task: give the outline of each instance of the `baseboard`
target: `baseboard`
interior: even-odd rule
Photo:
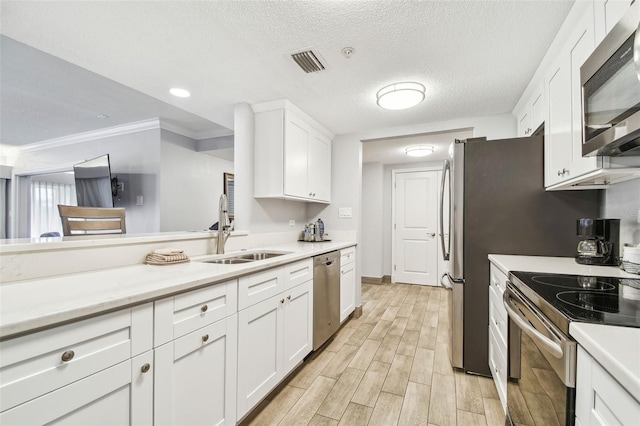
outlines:
[[[356,319],[361,317],[362,315],[362,311],[363,309],[361,304],[360,306],[356,307],[353,313],[353,319]]]
[[[391,275],[385,275],[381,278],[383,279],[383,283],[391,283]]]
[[[383,277],[363,277],[365,276],[361,277],[361,282],[364,284],[378,284],[378,285],[383,283]]]

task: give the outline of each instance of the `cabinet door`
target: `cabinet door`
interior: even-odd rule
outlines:
[[[545,138],[545,186],[549,186],[570,178],[570,164],[572,155],[571,142],[571,92],[569,62],[564,50],[550,69],[550,72],[545,80],[546,91],[548,99],[546,115]]]
[[[545,121],[544,112],[545,107],[544,100],[544,85],[540,84],[532,99],[530,112],[532,125],[531,126],[532,130],[531,134]]]
[[[624,388],[594,359],[580,346],[578,345],[576,383],[576,418],[583,426],[618,425],[636,425],[640,416],[640,403]]]
[[[340,285],[340,321],[341,323],[355,310],[355,298],[356,282],[355,261],[341,266]]]
[[[599,44],[602,40],[611,30],[628,9],[631,3],[631,0],[594,0],[595,14],[595,19],[596,41]]]
[[[308,281],[283,293],[285,300],[283,310],[283,376],[289,372],[312,351],[313,339],[313,281]]]
[[[517,129],[518,136],[524,137],[528,136],[531,132],[531,116],[528,108],[517,117],[518,120]]]
[[[309,140],[308,176],[309,188],[309,198],[321,201],[330,201],[331,183],[331,172],[330,168],[331,162],[331,155],[330,153],[331,141],[317,133],[313,132]]]
[[[285,116],[284,149],[284,194],[289,196],[298,197],[309,198],[308,183],[308,152],[309,130],[307,125],[301,120],[291,113],[287,112]]]
[[[0,413],[0,425],[40,425],[44,424],[75,425],[101,424],[110,425],[151,425],[153,421],[153,371],[148,369],[144,374],[140,367],[145,364],[153,365],[153,352],[149,351],[135,358],[128,360],[78,381],[8,410]]]
[[[238,382],[237,419],[243,416],[277,385],[281,378],[282,367],[283,363],[282,356],[283,335],[282,308],[285,296],[278,295],[238,312]]]
[[[583,134],[582,119],[583,111],[582,88],[580,74],[580,68],[593,51],[595,47],[593,12],[593,6],[590,6],[576,27],[569,40],[570,79],[571,97],[571,151],[572,149],[570,173],[572,177],[576,177],[596,169],[598,164],[598,157],[582,157],[582,144]]]
[[[237,347],[237,317],[236,314],[195,331],[160,347],[156,348],[156,371],[154,412],[156,425],[204,425],[235,424],[236,367]]]

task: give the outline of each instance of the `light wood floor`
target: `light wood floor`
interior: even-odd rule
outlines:
[[[242,424],[249,425],[475,425],[504,426],[504,416],[493,381],[488,378],[469,375],[453,370],[448,359],[448,332],[449,322],[446,289],[400,284],[362,284],[363,315],[346,323],[327,346],[309,359],[257,408]]]

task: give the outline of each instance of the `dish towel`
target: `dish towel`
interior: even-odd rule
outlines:
[[[186,262],[190,261],[189,257],[185,254],[183,250],[170,248],[164,248],[160,249],[157,249],[147,255],[145,259],[145,264],[158,265],[164,265],[180,263]]]

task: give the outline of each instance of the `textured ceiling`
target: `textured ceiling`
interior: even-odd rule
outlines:
[[[464,117],[509,112],[513,108],[573,3],[565,0],[506,1],[371,1],[143,1],[138,2],[48,1],[1,1],[1,33],[229,128],[233,127],[233,104],[240,102],[254,103],[287,98],[336,134],[348,133]],[[417,107],[402,111],[384,111],[375,104],[375,91],[390,83],[407,80],[422,82],[427,88],[427,99]],[[312,46],[326,61],[328,69],[319,73],[304,74],[287,54]],[[191,99],[177,99],[167,93],[175,85],[191,90]],[[349,60],[342,56],[341,49],[346,46],[354,47],[355,53]]]

